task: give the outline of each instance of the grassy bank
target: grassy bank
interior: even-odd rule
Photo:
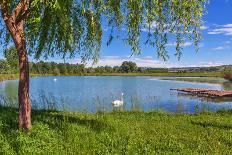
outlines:
[[[211,72],[193,73],[177,73],[170,72],[166,73],[89,73],[81,74],[75,75],[77,74],[71,75],[59,75],[62,76],[153,76],[160,77],[164,76],[169,77],[222,77],[222,74],[218,72]],[[0,74],[0,81],[9,80],[18,79],[19,74]],[[31,74],[30,76],[34,77],[35,76],[54,76],[51,74]]]
[[[7,80],[14,80],[19,78],[19,74],[0,74],[0,82]],[[31,77],[42,76],[51,76],[53,75],[47,74],[30,74]]]
[[[0,82],[6,80],[12,80],[17,79],[19,75],[17,74],[0,74]]]
[[[226,82],[231,82],[223,78],[211,77],[199,77],[193,78],[195,77],[191,78],[182,77],[178,77],[176,78],[162,78],[162,80],[166,80],[179,81],[191,82],[206,83],[218,84],[222,84]]]
[[[17,130],[17,113],[15,109],[7,108],[0,108],[0,154],[76,154],[153,154],[157,153],[170,154],[232,154],[232,111],[226,111],[214,113],[204,113],[192,115],[182,114],[173,114],[161,112],[139,113],[141,112],[124,112],[102,113],[94,114],[61,112],[33,111],[33,129],[27,134]]]
[[[84,76],[153,76],[160,77],[164,76],[169,77],[222,77],[222,74],[219,72],[210,72],[194,73],[180,73],[169,72],[165,73],[91,73],[81,74]]]

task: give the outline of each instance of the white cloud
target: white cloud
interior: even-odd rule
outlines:
[[[217,51],[227,49],[223,46],[219,46],[212,49],[215,51]]]
[[[101,58],[108,59],[117,59],[121,57],[117,56],[104,56]]]
[[[183,43],[179,46],[184,47],[191,46],[192,44],[192,42],[186,42],[184,43]],[[176,46],[178,44],[175,42],[174,43],[170,43],[166,45],[168,46]]]
[[[194,66],[194,65],[191,67],[204,67],[217,66],[226,65],[222,62],[215,62],[211,61],[213,62],[201,62],[197,65]]]
[[[104,58],[99,60],[99,62],[93,67],[102,66],[119,66],[121,65],[123,61],[132,61],[136,63],[138,67],[145,67],[162,68],[168,68],[185,67],[202,67],[217,66],[224,65],[224,63],[222,62],[213,62],[215,61],[209,62],[200,62],[196,64],[197,63],[191,64],[186,64],[179,62],[181,63],[173,63],[167,62],[160,60],[156,60],[151,56],[146,56],[142,58],[135,57],[131,58],[127,57],[110,58],[112,56],[107,56],[108,58]],[[88,64],[88,66],[92,66],[90,65]]]
[[[226,24],[224,25],[218,25],[214,28],[213,28],[207,32],[209,33],[207,34],[215,35],[219,34],[232,36],[232,24]]]
[[[164,68],[168,68],[175,67],[179,66],[180,67],[179,65],[173,64],[159,60],[154,60],[152,56],[147,56],[142,58],[132,57],[120,57],[116,58],[114,57],[112,58],[111,56],[107,56],[99,60],[99,62],[94,66],[119,66],[121,65],[123,61],[132,61],[136,63],[139,67],[145,67]],[[88,65],[90,65],[89,63]]]
[[[201,30],[205,30],[209,28],[208,27],[203,25],[203,26],[200,27]]]
[[[204,62],[194,63],[190,64],[190,63],[187,64],[179,62],[177,63],[166,62],[161,60],[156,60],[151,56],[146,56],[141,58],[137,57],[131,57],[125,56],[127,57],[113,56],[103,56],[98,62],[98,63],[93,66],[92,66],[92,62],[89,62],[86,64],[87,66],[88,67],[107,66],[111,66],[111,67],[115,66],[119,66],[121,65],[123,61],[132,61],[136,63],[138,67],[144,67],[163,68],[171,68],[188,67],[204,67],[215,66],[226,65],[222,62]],[[79,59],[70,59],[66,61],[73,64],[81,63],[81,60]],[[54,62],[60,63],[64,60],[57,60]]]

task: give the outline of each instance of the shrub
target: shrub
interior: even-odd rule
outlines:
[[[229,80],[232,81],[232,67],[227,67],[226,69],[225,67],[223,74],[224,78]]]

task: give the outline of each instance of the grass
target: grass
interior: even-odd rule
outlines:
[[[168,80],[179,81],[194,82],[205,83],[220,84],[227,82],[229,82],[229,81],[223,78],[215,77],[194,77],[190,78],[182,77],[179,77],[175,78],[162,78],[162,80]]]
[[[18,78],[18,74],[0,74],[0,82],[6,80],[13,80]]]
[[[193,73],[178,73],[168,72],[166,73],[87,73],[79,75],[64,75],[67,76],[153,76],[160,77],[164,76],[169,77],[222,77],[221,73],[217,72],[211,72]],[[19,75],[17,74],[0,74],[0,82],[6,80],[11,80],[18,79]],[[31,77],[38,76],[54,76],[51,74],[30,74]]]
[[[221,111],[216,113],[206,112],[192,115],[184,114],[175,114],[155,111],[147,113],[141,112],[123,112],[101,113],[94,114],[48,111],[32,111],[33,129],[28,133],[21,132],[17,128],[17,113],[16,109],[10,108],[6,108],[0,107],[0,154],[232,154],[232,111]]]
[[[169,77],[222,77],[222,74],[219,72],[209,72],[193,73],[177,73],[171,72],[167,72],[165,73],[87,73],[82,75],[85,76],[153,76],[160,77],[164,76]]]
[[[0,82],[7,80],[14,80],[19,78],[19,74],[0,74]],[[51,74],[30,74],[31,77],[40,76],[51,76]]]

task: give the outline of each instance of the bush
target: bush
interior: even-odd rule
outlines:
[[[229,80],[232,81],[232,67],[227,67],[226,69],[225,67],[223,74],[224,78]]]
[[[137,70],[137,64],[133,62],[129,61],[124,61],[121,66],[120,68],[121,72],[125,73],[136,72]]]

